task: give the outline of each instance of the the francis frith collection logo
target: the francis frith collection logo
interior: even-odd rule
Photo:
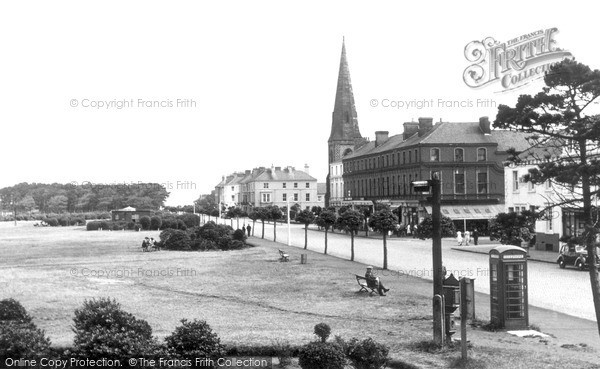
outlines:
[[[478,88],[500,83],[502,92],[515,89],[523,86],[536,79],[543,77],[545,72],[549,70],[550,66],[566,58],[572,57],[571,53],[556,47],[556,42],[554,38],[558,31],[557,27],[556,28],[542,29],[517,37],[505,42],[500,42],[491,37],[487,37],[481,41],[473,41],[466,45],[464,52],[466,59],[473,64],[467,67],[463,74],[464,81],[469,87]]]

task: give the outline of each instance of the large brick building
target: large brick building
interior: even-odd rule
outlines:
[[[471,228],[487,229],[487,220],[503,210],[504,194],[504,173],[503,162],[507,156],[507,149],[513,148],[520,152],[528,147],[524,134],[510,131],[491,130],[489,119],[483,116],[478,122],[455,123],[441,122],[434,124],[432,118],[419,118],[418,122],[404,122],[404,133],[389,137],[388,131],[377,131],[375,141],[370,142],[343,157],[344,192],[354,200],[370,200],[389,204],[393,208],[400,208],[401,224],[417,224],[425,214],[431,213],[431,208],[426,199],[427,195],[414,193],[410,182],[431,179],[431,172],[439,172],[442,185],[442,215],[452,218],[460,229]]]

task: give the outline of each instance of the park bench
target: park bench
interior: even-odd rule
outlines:
[[[369,294],[378,293],[378,284],[371,286],[367,283],[367,279],[363,276],[357,275],[355,275],[356,279],[357,282],[361,289],[357,292],[361,292],[363,291],[371,293]]]
[[[283,262],[288,262],[289,260],[289,255],[285,253],[281,250],[278,250],[280,255],[280,261]]]

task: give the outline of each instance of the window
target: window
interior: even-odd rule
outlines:
[[[235,189],[235,187],[233,186],[231,186],[231,190],[234,191]]]
[[[551,180],[547,180],[545,183],[545,188],[548,190],[552,189],[552,185]]]
[[[271,194],[269,193],[262,193],[261,196],[261,202],[266,203],[272,202],[271,201]]]
[[[269,188],[269,184],[267,183],[263,183],[263,187],[264,189],[268,189]]]
[[[406,164],[406,152],[404,152],[402,153],[403,159],[403,164]]]
[[[306,193],[305,199],[307,202],[310,201],[310,194],[308,193]]]
[[[299,196],[298,198],[298,193],[294,193],[293,197],[293,201],[298,201],[298,200]]]
[[[284,182],[283,184],[283,188],[286,189],[287,187],[287,183]]]
[[[514,212],[514,208],[512,207],[508,207],[508,213],[513,213]]]
[[[488,192],[488,173],[486,172],[478,172],[477,175],[477,193],[480,194],[487,194]]]
[[[283,195],[283,201],[287,201],[287,195],[285,192]]]
[[[298,183],[294,183],[294,188],[298,188]]]
[[[415,149],[415,162],[418,162],[418,149]]]
[[[518,191],[519,189],[519,184],[518,171],[513,171],[512,173],[513,191]]]
[[[454,177],[455,185],[455,193],[458,194],[464,194],[465,192],[465,177],[464,170],[460,169],[455,171]]]
[[[439,162],[440,160],[440,150],[437,148],[434,148],[430,149],[430,161],[435,162]]]
[[[305,183],[305,188],[310,188],[310,183],[306,182],[308,183]]]
[[[528,191],[531,192],[535,192],[535,186],[533,182],[529,181],[528,184]]]
[[[232,201],[235,201],[235,195],[232,195],[231,198]]]
[[[454,153],[454,161],[457,162],[464,162],[464,150],[461,148],[455,148]]]
[[[487,152],[486,148],[478,148],[477,151],[477,161],[487,161]]]
[[[409,151],[408,155],[409,153],[408,160],[410,164],[412,161],[412,151]]]

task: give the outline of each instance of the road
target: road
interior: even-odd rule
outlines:
[[[572,269],[559,269],[556,264],[528,261],[528,282],[529,304],[535,306],[590,320],[596,322],[588,273]],[[407,274],[432,280],[432,270],[431,240],[417,240],[410,238],[394,238],[388,239],[388,271],[378,271],[385,278],[404,278]],[[489,294],[489,260],[487,255],[453,250],[456,241],[445,238],[442,243],[443,263],[449,272],[453,272],[458,277],[462,276],[474,278],[476,291]],[[372,265],[377,269],[383,266],[383,251],[382,240],[360,237],[355,237],[355,261]],[[328,255],[349,259],[350,253],[350,236],[328,232]],[[324,232],[309,228],[308,235],[308,248],[313,251],[324,252]],[[304,226],[291,224],[291,246],[304,248]],[[277,225],[277,242],[287,244],[287,225]],[[265,224],[265,239],[273,240],[273,224]],[[256,223],[255,236],[261,237],[261,223]],[[363,274],[363,270],[357,270],[357,274]]]

